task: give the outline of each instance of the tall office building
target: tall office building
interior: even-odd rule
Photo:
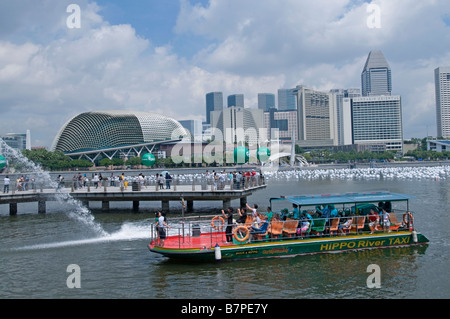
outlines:
[[[218,129],[222,134],[225,141],[229,143],[248,143],[248,145],[256,145],[267,139],[267,135],[264,129],[264,114],[263,110],[231,106],[221,111],[215,111],[211,113],[211,128],[214,133],[219,133],[214,129]]]
[[[283,110],[297,110],[297,95],[295,91],[295,89],[278,89],[278,110],[282,111]]]
[[[370,51],[363,70],[361,75],[362,95],[363,96],[387,95],[391,95],[392,88],[391,71],[390,67],[384,56],[382,52],[378,50]]]
[[[0,136],[7,145],[14,149],[19,150],[31,150],[31,143],[30,130],[27,130],[26,133],[10,133]]]
[[[264,112],[264,125],[267,130],[268,139],[273,139],[277,138],[281,141],[286,141],[291,142],[293,137],[296,139],[298,135],[298,119],[296,110],[278,110],[272,107],[268,112]],[[278,130],[277,136],[274,135],[274,129]]]
[[[365,97],[343,98],[343,111],[344,145],[356,144],[372,146],[371,151],[381,151],[390,150],[403,151],[403,145],[402,115],[401,104],[401,97],[397,95],[391,96],[377,96]]]
[[[450,138],[450,67],[440,67],[435,69],[435,84],[436,106],[437,128],[437,137]]]
[[[275,108],[275,95],[270,93],[259,93],[258,96],[258,109],[262,109],[265,112],[269,111],[271,108]]]
[[[223,93],[221,92],[211,92],[206,94],[206,124],[210,124],[210,112],[215,111],[219,111],[223,109]]]
[[[244,107],[244,95],[242,94],[232,94],[234,95],[229,95],[227,98],[227,106],[230,107],[234,107],[232,106],[239,107]]]
[[[335,101],[336,109],[336,121],[338,138],[338,145],[344,145],[344,138],[343,133],[344,135],[343,118],[343,98],[350,98],[357,97],[361,96],[360,89],[351,88],[349,89],[334,89],[330,90]]]
[[[295,90],[297,92],[298,120],[298,144],[301,146],[328,146],[337,145],[336,107],[331,93],[312,90],[304,86],[297,86]]]

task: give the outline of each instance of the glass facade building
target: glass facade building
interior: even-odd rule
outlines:
[[[282,111],[283,110],[297,110],[297,95],[295,91],[295,89],[278,89],[278,110]]]
[[[230,107],[244,107],[244,95],[242,94],[232,94],[234,95],[229,95],[227,98],[227,106]]]
[[[270,93],[259,93],[258,96],[258,109],[262,109],[265,112],[269,111],[271,108],[275,108],[275,95]]]
[[[221,92],[211,92],[206,94],[206,124],[211,124],[210,113],[210,112],[215,111],[219,111],[223,109],[223,93]]]

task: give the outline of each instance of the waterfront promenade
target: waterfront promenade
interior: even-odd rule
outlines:
[[[224,210],[231,206],[231,200],[240,199],[241,206],[247,202],[247,197],[252,195],[252,193],[266,187],[263,181],[257,181],[238,185],[231,183],[226,183],[219,185],[205,183],[197,184],[193,183],[189,185],[185,184],[181,185],[174,183],[170,184],[170,189],[166,189],[166,184],[162,190],[157,184],[143,185],[137,182],[128,183],[127,187],[122,186],[110,186],[108,182],[97,187],[91,182],[84,187],[75,189],[72,183],[66,183],[68,187],[54,188],[50,189],[37,186],[29,190],[17,190],[15,186],[11,185],[10,191],[6,194],[0,191],[0,204],[9,205],[9,214],[14,215],[18,214],[18,203],[36,202],[38,213],[46,213],[46,203],[49,201],[55,201],[64,202],[68,198],[72,198],[79,201],[88,208],[91,201],[102,202],[102,211],[108,211],[110,207],[110,202],[126,201],[132,203],[132,209],[135,211],[139,210],[140,201],[160,201],[162,211],[170,211],[170,201],[181,202],[179,201],[184,200],[187,211],[192,211],[194,206],[194,201],[222,201]]]

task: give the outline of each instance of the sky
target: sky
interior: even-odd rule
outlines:
[[[361,72],[370,50],[382,50],[392,70],[393,93],[402,97],[403,126],[404,138],[436,136],[434,69],[440,66],[450,66],[450,2],[446,0],[277,0],[125,0],[0,0],[0,134],[31,132],[32,146],[50,147],[59,130],[72,117],[83,112],[116,109],[154,112],[170,116],[178,120],[195,119],[205,120],[205,94],[214,91],[222,91],[225,95],[244,93],[246,107],[257,108],[257,93],[277,93],[278,88],[290,88],[301,85],[324,91],[337,88],[360,88]],[[79,15],[68,9],[71,4],[79,6]]]

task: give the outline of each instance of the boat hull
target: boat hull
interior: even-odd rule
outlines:
[[[368,249],[396,247],[426,244],[430,241],[424,235],[419,233],[415,237],[411,231],[400,231],[391,233],[380,233],[365,235],[353,235],[330,237],[319,237],[315,238],[270,240],[258,242],[236,245],[221,246],[219,255],[214,247],[206,248],[207,247],[185,249],[167,248],[149,245],[150,251],[172,258],[179,259],[197,261],[208,261],[249,259],[292,256],[322,253],[329,253]]]

